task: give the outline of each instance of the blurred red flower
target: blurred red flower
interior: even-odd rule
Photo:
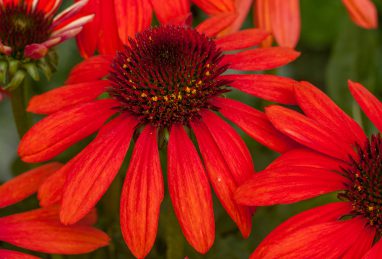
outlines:
[[[78,13],[88,0],[82,0],[77,3],[72,5],[61,13],[55,16],[56,13],[61,4],[62,0],[2,0],[0,3],[0,53],[9,56],[20,58],[27,58],[38,59],[44,56],[48,53],[49,49],[68,39],[73,37],[79,33],[84,25],[92,19],[93,15],[80,16]]]
[[[297,58],[299,54],[291,49],[278,47],[242,50],[259,44],[268,34],[256,29],[250,29],[219,38],[214,37],[232,23],[235,16],[231,14],[218,14],[200,24],[195,29],[182,25],[165,25],[139,32],[134,39],[130,38],[127,46],[115,56],[101,56],[90,58],[75,67],[67,81],[67,85],[33,98],[28,108],[30,112],[48,115],[25,135],[18,149],[23,161],[36,162],[49,160],[80,140],[99,130],[97,137],[79,154],[60,170],[61,180],[56,179],[43,189],[40,196],[45,206],[61,199],[58,182],[66,182],[62,202],[61,219],[64,224],[74,224],[90,211],[107,190],[121,166],[135,132],[137,137],[121,197],[121,227],[125,240],[135,256],[144,257],[150,251],[156,236],[160,205],[163,198],[164,189],[158,148],[170,134],[167,149],[168,181],[169,191],[175,211],[186,239],[198,251],[205,254],[214,242],[214,221],[211,192],[207,176],[225,209],[238,226],[245,237],[249,235],[251,227],[251,209],[239,206],[234,202],[232,194],[238,185],[251,176],[254,171],[251,155],[244,142],[236,131],[214,112],[219,112],[261,143],[279,152],[284,152],[293,146],[294,142],[278,133],[270,124],[263,113],[244,104],[221,96],[233,87],[250,94],[272,101],[290,104],[295,103],[293,91],[294,80],[271,75],[222,74],[229,69],[246,71],[272,69],[286,64]],[[204,163],[200,159],[196,148],[184,128],[194,132]],[[235,51],[229,55],[222,51]]]
[[[291,218],[274,230],[259,246],[250,258],[281,258],[287,255],[292,258],[382,258],[382,241],[378,240],[382,230],[382,183],[382,138],[380,134],[367,138],[361,127],[324,94],[318,89],[306,82],[295,88],[297,102],[304,114],[278,106],[271,106],[265,111],[268,117],[276,128],[300,144],[300,148],[285,153],[262,172],[255,175],[239,188],[236,194],[237,201],[241,204],[252,206],[264,206],[278,204],[288,204],[337,191],[339,201],[309,210]],[[350,92],[377,129],[382,132],[382,103],[360,84],[349,81]]]

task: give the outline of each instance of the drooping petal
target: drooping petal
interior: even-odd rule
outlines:
[[[144,30],[150,26],[152,18],[152,9],[151,5],[150,0],[114,0],[115,10],[116,19],[118,28],[119,36],[121,40],[124,44],[129,44],[128,37],[134,37],[136,33]]]
[[[372,246],[375,236],[376,232],[376,228],[373,226],[365,226],[364,231],[361,232],[355,241],[353,246],[350,247],[342,257],[343,258],[363,258],[364,255],[369,251]]]
[[[373,29],[377,28],[378,24],[378,19],[377,10],[375,6],[372,1],[368,0],[342,0],[346,8],[349,13],[352,20],[358,25],[364,28],[369,29]]]
[[[223,14],[218,14],[207,19],[203,22],[199,24],[196,28],[197,31],[204,34],[209,37],[214,37],[219,33],[225,29],[232,24],[236,18],[236,14],[232,13],[221,13]]]
[[[278,76],[273,75],[253,74],[248,75],[240,74],[241,75],[233,74],[230,75],[224,75],[219,78],[230,81],[229,85],[240,90],[244,92],[266,100],[280,103],[284,104],[295,105],[296,103],[294,88],[299,83],[289,78]]]
[[[235,1],[233,0],[192,0],[195,4],[208,14],[213,15],[219,14],[222,13],[235,12]]]
[[[347,202],[337,202],[321,206],[305,211],[290,218],[280,225],[269,234],[260,244],[251,256],[251,258],[265,258],[265,256],[270,255],[272,247],[275,246],[286,237],[294,232],[299,230],[310,226],[324,223],[334,221],[340,219],[344,215],[348,214],[351,210],[351,204]]]
[[[254,175],[241,186],[240,186],[236,192],[235,197],[238,203],[249,206],[266,206],[278,204],[288,204],[318,196],[324,194],[345,189],[346,178],[334,172],[323,169],[310,167],[292,167],[279,167],[265,170]]]
[[[26,254],[20,252],[3,249],[0,249],[0,258],[5,259],[41,259],[38,257]]]
[[[111,84],[106,79],[97,81],[67,85],[54,89],[43,94],[32,97],[27,107],[27,111],[37,114],[49,114],[54,113],[60,110],[76,105],[80,103],[85,103],[96,99],[99,95],[105,91],[107,86]]]
[[[295,111],[279,106],[271,106],[266,108],[266,115],[277,129],[299,143],[330,156],[347,161],[350,155],[353,151],[353,147],[339,139],[337,135],[333,136],[330,128],[320,125],[315,121]]]
[[[362,258],[363,259],[378,259],[382,257],[382,240],[380,239]]]
[[[52,163],[47,164],[31,170],[20,175],[14,178],[0,186],[0,208],[2,208],[16,203],[28,197],[37,191],[40,186],[46,179],[49,176],[63,166],[59,163],[52,162]]]
[[[382,132],[382,103],[371,93],[363,86],[360,84],[355,82],[349,81],[349,88],[351,92],[351,93],[364,112],[377,128],[378,130]]]
[[[269,0],[255,0],[253,16],[255,22],[255,26],[260,29],[267,31],[268,33],[272,33],[272,28],[271,11],[272,13],[271,6],[271,1]],[[272,45],[273,37],[271,34],[266,40],[262,42],[262,47],[269,47]]]
[[[170,22],[178,17],[186,17],[190,12],[190,4],[191,6],[190,0],[174,0],[170,1],[164,0],[151,0],[151,3],[156,15],[156,16],[161,24],[166,24]]]
[[[315,120],[326,127],[331,129],[333,133],[338,135],[350,144],[357,143],[362,146],[365,142],[367,137],[361,127],[341,109],[327,96],[317,88],[306,82],[302,82],[301,84],[295,87],[295,91],[299,106],[307,116]]]
[[[281,66],[285,65],[295,60],[300,54],[300,53],[293,50],[293,49],[281,47],[272,47],[268,48],[261,48],[250,50],[240,52],[236,54],[229,54],[224,56],[222,60],[222,64],[229,64],[230,69],[243,70],[245,71],[250,70],[267,70],[277,68]]]
[[[296,148],[298,149],[293,149],[283,154],[272,162],[267,168],[268,171],[275,168],[292,167],[290,166],[297,167],[308,167],[312,168],[325,169],[325,170],[339,172],[342,168],[346,168],[347,164],[344,162],[319,153],[315,151],[305,148]]]
[[[250,233],[252,224],[251,215],[252,217],[251,209],[237,204],[233,197],[234,192],[237,188],[239,184],[243,182],[237,175],[246,172],[237,171],[239,172],[231,172],[231,168],[227,165],[232,162],[225,158],[226,152],[225,150],[221,150],[221,148],[214,139],[206,125],[201,121],[191,123],[191,125],[197,139],[198,143],[204,162],[205,166],[214,190],[226,211],[238,226],[243,236],[248,237]],[[235,166],[234,161],[231,165]]]
[[[65,84],[73,84],[87,82],[91,82],[99,80],[103,78],[108,75],[111,66],[111,62],[113,58],[112,56],[100,55],[101,56],[96,56],[88,59],[77,65],[72,69],[68,78]]]
[[[69,31],[72,31],[73,29],[80,28],[87,23],[88,23],[93,20],[94,16],[92,13],[91,15],[83,16],[79,18],[71,20],[66,24],[61,24],[61,26],[56,26],[58,27],[53,28],[52,33],[52,37],[57,37],[63,35]]]
[[[48,160],[61,153],[73,144],[90,135],[99,129],[106,120],[117,111],[113,109],[116,104],[115,100],[107,99],[92,102],[66,109],[50,115],[36,124],[25,134],[20,143],[18,152],[23,161],[30,162],[39,162]]]
[[[295,48],[297,44],[300,34],[301,25],[300,16],[300,8],[299,6],[300,0],[270,0],[271,23],[273,35],[274,35],[275,39],[279,45],[284,47]]]
[[[235,50],[247,48],[255,46],[261,43],[269,34],[266,32],[259,29],[249,29],[245,30],[242,30],[238,32],[230,34],[226,36],[220,38],[215,41],[218,47],[222,49],[223,51],[225,50],[229,51],[230,50]]]
[[[61,221],[65,224],[71,224],[75,223],[85,216],[96,204],[107,190],[121,166],[130,144],[131,138],[138,122],[136,118],[131,116],[120,115],[102,128],[96,138],[80,153],[65,165],[62,170],[69,172],[67,177],[65,191],[63,197],[60,215]]]
[[[260,258],[268,258],[272,259],[281,258],[340,258],[342,254],[348,250],[354,243],[359,235],[365,230],[365,222],[358,217],[353,219],[342,221],[335,221],[312,225],[298,230],[285,236],[278,238],[276,242],[269,243],[267,246],[261,246],[262,252]],[[250,258],[257,258],[258,254],[253,254]]]
[[[59,14],[58,15],[54,17],[52,27],[54,27],[58,25],[66,22],[71,19],[73,19],[74,15],[80,12],[89,1],[87,0],[79,0],[81,1],[76,1],[76,3],[71,5]]]
[[[215,227],[211,193],[207,178],[204,169],[197,152],[191,141],[184,130],[181,125],[173,125],[170,133],[170,137],[168,145],[168,181],[169,191],[175,213],[177,217],[184,235],[188,242],[200,253],[206,253],[213,244],[215,235]]]
[[[233,122],[241,128],[245,132],[254,139],[260,143],[278,152],[285,152],[297,146],[298,144],[288,137],[282,134],[274,128],[274,127],[263,113],[255,109],[240,102],[231,99],[215,98],[212,103],[219,108],[219,112],[223,114],[227,118]]]
[[[87,253],[109,244],[109,237],[103,232],[92,227],[79,225],[67,227],[62,224],[57,220],[46,220],[36,219],[14,222],[12,224],[12,216],[9,216],[5,219],[0,219],[1,232],[0,233],[0,240],[26,249],[47,253],[60,254],[74,254]]]
[[[120,209],[120,217],[122,233],[125,240],[132,253],[138,258],[144,258],[150,251],[154,243],[157,232],[160,207],[164,194],[163,180],[159,156],[157,138],[157,129],[151,126],[147,126],[143,131],[136,142],[125,180],[121,196]]]

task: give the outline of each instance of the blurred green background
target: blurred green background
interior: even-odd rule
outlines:
[[[290,77],[299,80],[309,81],[324,90],[331,97],[347,112],[363,124],[368,133],[376,131],[360,112],[358,107],[351,97],[347,88],[347,80],[351,79],[362,83],[378,97],[382,97],[382,29],[369,31],[360,28],[351,22],[345,9],[340,0],[301,0],[302,31],[297,50],[302,52],[301,57],[293,63],[275,71],[266,72]],[[148,258],[183,258],[187,256],[191,258],[247,258],[261,240],[275,227],[286,219],[306,209],[335,199],[335,194],[306,201],[298,204],[258,208],[253,218],[254,226],[251,236],[246,240],[242,238],[238,230],[215,198],[216,239],[213,248],[205,255],[199,255],[189,246],[182,235],[173,213],[168,197],[168,193],[162,206],[157,241]],[[118,225],[119,198],[116,194],[120,188],[119,183],[114,183],[111,189],[99,203],[99,212],[100,218],[98,226],[102,228],[111,235],[113,241],[110,247],[101,249],[92,254],[79,256],[55,256],[39,255],[45,258],[133,258],[124,243]],[[14,125],[9,99],[0,103],[0,181],[3,182],[24,171],[26,167],[17,158],[16,152],[19,139]],[[63,84],[71,68],[81,60],[74,40],[70,40],[56,48],[60,58],[57,72],[53,77],[51,82],[42,81],[34,85],[33,91],[38,94]],[[277,154],[266,149],[240,131],[250,150],[257,170],[261,170],[275,158]],[[234,91],[228,94],[236,99],[262,110],[269,103],[250,96]],[[26,201],[0,211],[0,216],[37,207],[36,197],[32,197]],[[85,140],[58,157],[58,160],[65,162],[80,150],[90,140]],[[195,23],[199,21],[206,16],[195,8]],[[252,10],[243,27],[252,27]],[[129,159],[129,155],[118,177],[122,179]],[[381,14],[382,3],[375,1]],[[10,248],[8,244],[0,244],[0,246]]]

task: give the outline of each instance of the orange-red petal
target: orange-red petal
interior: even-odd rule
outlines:
[[[125,180],[121,196],[120,209],[120,217],[122,233],[127,244],[136,258],[144,258],[150,251],[155,241],[157,232],[160,207],[164,194],[163,180],[159,156],[157,138],[157,129],[151,126],[146,126],[136,142]]]
[[[187,17],[190,12],[190,4],[191,6],[190,0],[174,0],[170,1],[166,0],[151,0],[151,3],[155,12],[156,16],[161,24],[166,24],[170,22],[171,22],[178,17]]]
[[[235,12],[235,0],[192,0],[195,4],[208,14],[213,15],[219,14],[222,13]]]
[[[61,153],[73,144],[90,135],[99,129],[106,120],[112,115],[117,112],[114,108],[116,101],[109,99],[104,99],[66,109],[50,115],[36,124],[25,134],[20,143],[18,152],[23,161],[28,162],[39,162],[48,160]]]
[[[3,249],[0,249],[0,258],[5,259],[40,259],[40,257],[38,257],[26,254],[20,252]]]
[[[227,118],[233,122],[238,126],[245,132],[250,136],[263,145],[268,147],[273,150],[277,152],[285,152],[299,145],[288,137],[277,131],[267,118],[265,114],[249,106],[237,101],[231,99],[217,98],[213,99],[213,104],[218,107],[220,112]]]
[[[66,164],[62,170],[69,172],[66,182],[65,191],[63,197],[60,215],[61,221],[65,224],[73,224],[77,222],[82,218],[95,206],[98,201],[107,190],[121,166],[129,147],[131,138],[138,122],[136,118],[131,116],[120,115],[102,128],[95,139],[79,154]]]
[[[248,237],[250,233],[252,224],[252,213],[251,209],[237,204],[233,197],[234,192],[243,179],[239,178],[245,178],[246,173],[239,170],[240,166],[238,166],[236,172],[232,172],[231,168],[237,166],[236,161],[231,161],[226,158],[227,152],[233,151],[237,152],[237,150],[234,146],[230,151],[220,147],[211,134],[207,126],[202,121],[192,122],[192,128],[196,136],[198,143],[204,162],[210,180],[216,194],[227,212],[233,220],[238,226],[243,236]],[[236,177],[241,174],[245,177]]]
[[[218,47],[222,49],[223,50],[227,50],[227,51],[247,48],[255,46],[261,43],[269,34],[266,32],[262,30],[258,29],[249,29],[245,30],[242,30],[238,32],[227,35],[220,38],[215,41]]]
[[[215,226],[211,192],[206,175],[198,154],[190,139],[181,125],[173,125],[170,133],[170,137],[168,145],[168,183],[170,195],[174,209],[184,235],[188,242],[200,253],[206,253],[213,244],[215,235]]]
[[[274,69],[287,64],[295,60],[301,54],[292,49],[283,47],[272,47],[268,48],[261,48],[250,50],[244,51],[234,54],[225,55],[222,60],[222,64],[228,64],[230,69],[243,70],[265,70]]]
[[[256,27],[263,30],[267,31],[267,32],[272,34],[271,12],[271,1],[269,0],[254,0],[255,4],[254,5],[253,19]],[[262,42],[262,47],[269,47],[272,45],[273,37],[271,34],[269,37]]]
[[[342,0],[342,1],[350,15],[351,19],[358,25],[364,28],[368,29],[372,29],[377,28],[378,24],[378,19],[377,10],[374,4],[371,0]]]
[[[196,27],[197,31],[204,34],[209,37],[214,37],[233,23],[236,18],[236,14],[232,13],[221,13],[223,14],[218,14],[211,17],[207,19]]]
[[[77,104],[91,101],[95,99],[106,90],[106,88],[110,83],[106,80],[98,80],[100,81],[95,81],[73,84],[67,85],[54,89],[43,94],[32,97],[27,107],[27,111],[38,114],[50,114]]]
[[[62,197],[64,189],[64,186],[67,178],[68,172],[64,169],[63,171],[62,169],[57,171],[46,179],[43,184],[42,184],[38,190],[38,196],[39,202],[41,207],[46,207],[61,202]]]
[[[41,184],[45,181],[47,177],[51,175],[63,166],[59,163],[52,162],[52,163],[47,164],[31,170],[20,175],[14,178],[0,186],[0,208],[2,208],[16,203],[28,197],[37,191]]]

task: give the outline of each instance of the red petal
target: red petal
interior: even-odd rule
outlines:
[[[272,30],[275,38],[279,45],[285,47],[295,48],[297,44],[300,34],[301,21],[300,20],[300,8],[299,4],[300,0],[271,0],[270,5]]]
[[[155,241],[157,232],[160,207],[164,194],[163,180],[157,144],[157,129],[151,126],[147,126],[142,132],[135,145],[134,149],[127,173],[121,197],[120,209],[120,217],[122,233],[127,244],[136,258],[144,258],[150,251]]]
[[[46,179],[42,185],[40,187],[38,191],[38,196],[39,202],[41,207],[46,207],[55,204],[59,203],[61,201],[64,189],[64,186],[69,172],[64,168],[64,170],[59,170]]]
[[[196,27],[196,30],[204,34],[209,37],[214,37],[233,23],[236,18],[236,14],[228,13],[221,13],[223,14],[218,14],[207,19]]]
[[[251,258],[332,258],[339,258],[353,245],[357,245],[355,242],[357,238],[365,229],[365,222],[359,218],[355,218],[350,220],[329,222],[309,226],[298,230],[283,237],[278,238],[276,241],[269,244],[267,246],[263,245],[257,249],[262,249],[261,257],[256,257],[259,253],[251,255]]]
[[[345,189],[346,178],[334,172],[324,169],[309,167],[292,167],[282,167],[267,169],[253,176],[241,186],[238,189],[235,196],[236,200],[241,204],[249,206],[266,206],[278,204],[288,204],[318,196],[324,194]]]
[[[361,232],[354,243],[354,245],[350,247],[342,257],[343,258],[350,258],[348,259],[355,258],[364,258],[363,256],[369,251],[372,246],[375,237],[376,229],[374,226],[365,226],[365,230]]]
[[[225,55],[222,60],[222,64],[229,64],[229,68],[239,70],[265,70],[274,69],[287,64],[295,60],[300,54],[300,53],[288,48],[278,47],[271,47],[269,48],[261,48],[250,50],[240,52],[236,54]]]
[[[0,186],[0,208],[2,208],[16,203],[28,197],[37,191],[39,187],[45,180],[49,176],[58,170],[62,165],[59,163],[50,163],[45,165],[44,165],[37,168],[24,173],[14,178]]]
[[[177,19],[177,17],[182,17],[187,16],[190,12],[190,4],[191,6],[190,0],[174,0],[170,1],[166,0],[151,0],[151,3],[155,12],[156,16],[161,24],[166,24],[175,19]]]
[[[292,217],[280,225],[269,234],[261,243],[251,256],[251,258],[266,258],[266,256],[271,256],[272,249],[280,243],[284,238],[297,231],[305,228],[311,226],[333,221],[340,219],[344,215],[348,214],[351,210],[351,204],[347,202],[337,202],[325,205],[308,210],[297,215]]]
[[[19,252],[4,249],[0,249],[0,258],[5,259],[39,259],[41,258],[37,257],[30,255]]]
[[[47,253],[62,254],[74,254],[87,253],[109,244],[109,237],[103,232],[92,227],[84,226],[65,226],[58,222],[60,221],[49,220],[33,219],[29,220],[16,222],[4,222],[0,220],[1,227],[0,240],[26,249]],[[12,216],[8,216],[10,221]]]
[[[236,9],[237,17],[232,25],[220,34],[219,35],[219,36],[231,34],[231,33],[236,32],[241,28],[247,16],[252,5],[252,0],[235,0],[236,5]]]
[[[18,152],[24,162],[39,162],[48,160],[61,153],[73,144],[97,131],[110,116],[117,112],[113,107],[116,105],[116,101],[109,99],[105,99],[85,104],[76,106],[72,108],[63,110],[54,114],[50,115],[36,124],[25,134],[20,143]]]
[[[268,171],[275,168],[292,167],[308,167],[320,169],[324,169],[329,171],[333,171],[337,172],[348,166],[348,164],[340,160],[338,160],[309,149],[305,149],[301,148],[302,149],[294,149],[283,154],[272,162],[267,168]]]
[[[144,30],[150,26],[152,18],[152,9],[151,5],[150,0],[114,0],[115,12],[119,34],[120,38],[124,44],[129,44],[128,37],[134,37],[136,33]]]
[[[96,138],[79,154],[70,161],[62,170],[69,172],[66,182],[66,186],[63,198],[60,219],[65,224],[73,224],[82,218],[95,206],[98,201],[107,190],[121,166],[128,149],[132,135],[138,122],[135,117],[120,116],[110,122],[102,128]]]
[[[252,224],[251,215],[252,217],[251,209],[237,204],[233,199],[233,195],[239,184],[243,182],[242,178],[244,178],[246,174],[244,171],[236,170],[238,172],[232,172],[229,163],[234,167],[236,164],[226,159],[227,150],[222,149],[214,139],[206,125],[201,121],[192,123],[192,129],[194,130],[202,156],[203,156],[204,164],[209,175],[209,178],[216,194],[227,212],[240,229],[243,236],[248,237],[250,233]],[[235,175],[239,175],[244,173],[244,177],[238,177]]]
[[[105,54],[115,56],[116,52],[122,49],[123,45],[121,41],[120,36],[118,33],[118,22],[115,20],[119,17],[116,17],[117,11],[116,9],[120,0],[110,0],[104,1],[100,0],[100,11],[99,15],[101,20],[99,30],[98,49],[101,54]]]
[[[90,58],[75,66],[71,71],[69,77],[66,82],[66,84],[86,83],[96,81],[101,79],[108,75],[111,64],[113,57],[104,55],[102,56],[98,56]]]
[[[95,14],[95,15],[92,21],[84,25],[82,31],[76,36],[77,44],[81,54],[85,58],[89,58],[93,55],[97,47],[97,43],[99,36],[99,29],[101,20],[100,17],[100,12],[101,8],[100,3],[101,0],[89,0],[87,4],[83,8],[81,11],[84,15]],[[114,28],[109,28],[112,30]],[[79,0],[74,1],[78,2]]]
[[[380,259],[382,256],[382,240],[380,239],[362,258],[363,259]]]
[[[353,150],[352,146],[338,139],[338,137],[333,135],[330,129],[319,124],[315,121],[295,111],[279,106],[271,106],[266,108],[266,114],[274,126],[280,131],[296,141],[308,147],[333,157],[347,161]]]
[[[342,0],[343,3],[347,9],[350,15],[353,22],[362,27],[368,29],[372,29],[377,28],[378,24],[377,10],[375,6],[372,1],[368,0]]]
[[[101,94],[105,91],[106,86],[110,85],[109,81],[105,80],[96,81],[62,86],[63,87],[56,88],[43,94],[33,97],[29,103],[27,111],[38,114],[50,114],[77,104],[91,101],[97,98]]]
[[[215,235],[215,226],[211,192],[204,169],[197,152],[191,141],[181,125],[173,125],[170,133],[170,137],[168,145],[168,179],[169,191],[173,206],[184,235],[189,243],[200,253],[206,253],[213,244]]]
[[[45,14],[48,14],[56,12],[59,7],[60,7],[62,0],[38,0],[37,3],[36,10],[38,10]]]
[[[371,93],[364,87],[360,84],[355,82],[349,81],[349,86],[351,93],[361,107],[364,112],[377,128],[378,130],[382,132],[382,103]]]
[[[300,85],[295,87],[296,96],[299,106],[307,116],[315,120],[320,124],[323,125],[331,130],[333,135],[335,135],[352,145],[358,142],[359,146],[365,143],[367,137],[360,126],[342,110],[326,95],[317,88],[306,82],[302,82]]]
[[[241,128],[245,132],[250,136],[260,143],[278,152],[285,152],[292,148],[296,147],[298,144],[286,136],[277,131],[269,121],[265,115],[261,112],[255,109],[240,102],[231,99],[215,98],[212,103],[216,106],[219,107],[219,111],[227,118],[233,122]]]
[[[254,6],[254,10],[253,14],[255,23],[255,26],[260,29],[262,29],[270,33],[272,33],[271,12],[271,1],[269,0],[256,0]],[[262,47],[270,47],[272,44],[273,38],[274,37],[270,36],[262,43]]]
[[[233,0],[193,0],[194,3],[204,11],[208,14],[214,14],[212,15],[223,13],[234,12],[235,10],[235,1]]]
[[[296,101],[294,87],[299,84],[298,82],[288,78],[272,75],[266,75],[256,74],[246,75],[240,74],[242,75],[231,74],[233,75],[224,75],[219,78],[221,79],[231,81],[229,85],[240,90],[244,92],[269,101],[285,104],[295,105]]]
[[[215,41],[219,48],[220,48],[224,51],[225,50],[229,51],[230,50],[234,50],[247,48],[255,46],[259,44],[269,35],[267,32],[257,29],[246,29],[248,30],[243,30],[220,38]]]

